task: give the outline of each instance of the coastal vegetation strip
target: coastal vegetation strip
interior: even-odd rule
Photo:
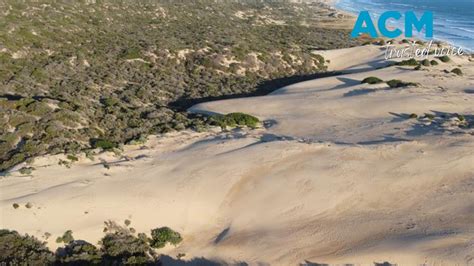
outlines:
[[[142,139],[148,135],[189,128],[199,130],[207,125],[203,116],[189,114],[184,111],[193,103],[225,97],[255,95],[267,82],[295,76],[306,76],[326,71],[325,59],[314,50],[340,48],[358,45],[360,41],[348,38],[349,30],[324,28],[328,22],[337,20],[329,15],[334,12],[324,5],[315,3],[267,2],[250,3],[225,1],[204,1],[158,1],[135,2],[131,1],[90,3],[86,2],[4,1],[0,4],[5,13],[0,18],[0,23],[5,30],[0,33],[0,112],[0,172],[40,155],[62,153],[75,154],[93,147],[108,148]],[[278,84],[273,82],[271,87],[277,90]]]

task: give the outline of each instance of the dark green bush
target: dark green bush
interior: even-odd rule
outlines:
[[[251,128],[255,128],[258,124],[259,123],[259,119],[251,115],[246,114],[236,112],[238,113],[231,113],[224,115],[214,115],[210,117],[210,120],[211,124],[217,125],[221,127],[222,128],[240,126],[246,126]]]
[[[434,66],[439,64],[436,60],[432,60],[431,59],[430,64]]]
[[[381,78],[371,76],[366,78],[361,81],[362,84],[366,83],[369,84],[376,84],[381,83],[384,81],[380,79]]]
[[[90,142],[92,148],[100,148],[104,150],[111,150],[118,147],[118,145],[114,142],[104,139],[91,139]]]
[[[406,82],[399,80],[394,79],[386,82],[389,87],[392,88],[397,88],[411,86],[415,86],[418,84],[410,82]]]
[[[451,73],[453,73],[460,76],[464,74],[463,73],[462,70],[458,68],[453,68],[455,69],[451,70]]]
[[[445,63],[449,62],[451,60],[449,56],[445,55],[443,56],[437,57],[439,60]]]
[[[145,239],[136,237],[123,231],[106,234],[101,241],[101,250],[103,254],[103,263],[111,263],[115,265],[132,264],[145,264],[150,263],[156,260],[156,255],[155,253]]]
[[[395,65],[404,66],[414,66],[419,65],[419,63],[416,59],[412,58],[409,58],[411,59],[401,61],[396,63],[395,64]]]
[[[80,159],[76,156],[72,155],[67,155],[67,159],[71,161],[72,162],[76,162]]]
[[[426,59],[422,60],[421,63],[420,61],[421,65],[428,67],[431,66],[430,60]]]
[[[24,167],[20,169],[19,168],[19,173],[23,175],[31,175],[34,169],[33,167]]]
[[[150,245],[155,248],[161,248],[165,246],[167,242],[168,243],[175,245],[179,244],[182,240],[181,236],[178,232],[174,231],[168,227],[160,227],[162,228],[157,228],[152,230],[151,233]]]
[[[32,236],[27,235],[23,236],[14,231],[0,229],[0,264],[5,262],[5,265],[51,265],[54,261],[54,257],[53,253],[49,251],[44,242],[42,242]]]
[[[424,118],[426,118],[430,120],[431,120],[435,119],[435,115],[427,113],[424,115]]]
[[[99,265],[102,261],[102,255],[99,249],[93,245],[85,241],[79,240],[74,240],[62,248],[58,248],[56,252],[56,263],[62,264],[73,265]]]
[[[58,243],[63,243],[67,244],[72,242],[73,240],[74,242],[74,237],[72,236],[72,232],[71,230],[67,230],[63,235],[63,236],[57,238],[56,241]]]

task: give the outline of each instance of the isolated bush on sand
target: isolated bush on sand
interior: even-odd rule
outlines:
[[[389,87],[392,88],[398,88],[410,86],[415,86],[418,84],[411,82],[405,82],[400,80],[394,79],[386,82]]]
[[[231,113],[224,115],[214,115],[210,117],[210,123],[221,127],[222,128],[240,126],[246,126],[251,128],[255,128],[258,124],[259,123],[259,119],[251,115],[235,112],[237,113]]]
[[[422,60],[421,63],[420,61],[421,65],[428,67],[431,66],[430,60],[426,59]]]
[[[173,230],[168,227],[160,227],[162,228],[157,228],[152,230],[151,233],[150,245],[155,248],[161,248],[165,246],[167,242],[168,243],[175,245],[179,244],[182,240],[182,239],[181,235],[177,232]]]
[[[464,74],[463,73],[462,70],[458,68],[453,68],[455,69],[451,70],[451,73],[453,73],[460,76]]]
[[[432,64],[434,66],[440,64],[435,60],[431,60],[430,64],[431,62],[431,66]]]
[[[376,84],[381,83],[384,81],[379,78],[371,76],[366,78],[361,81],[362,84],[366,83],[369,84]]]
[[[419,65],[419,63],[416,59],[412,58],[410,59],[401,61],[397,63],[395,63],[395,65],[402,66],[414,66]]]
[[[450,61],[450,57],[446,55],[438,57],[439,60],[445,63],[449,62]]]

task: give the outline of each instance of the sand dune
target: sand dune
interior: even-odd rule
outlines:
[[[48,156],[35,159],[33,175],[25,177],[16,172],[0,180],[1,200],[1,226],[42,237],[46,231],[52,234],[48,245],[55,247],[54,239],[68,229],[73,231],[75,237],[95,242],[102,236],[103,222],[109,220],[120,222],[128,218],[139,233],[165,224],[182,233],[185,241],[177,247],[168,247],[163,251],[172,256],[186,252],[184,259],[200,257],[232,263],[245,262],[250,264],[295,265],[306,262],[321,263],[349,263],[368,264],[385,261],[401,264],[474,265],[474,130],[461,128],[453,113],[474,114],[474,63],[464,57],[419,71],[413,71],[411,67],[381,67],[383,55],[379,47],[365,46],[355,48],[323,52],[333,70],[344,70],[346,74],[290,85],[266,96],[203,103],[190,108],[191,112],[246,112],[272,122],[270,127],[254,130],[238,129],[227,132],[182,132],[153,137],[143,146],[126,146],[124,153],[128,160],[105,152],[93,161],[83,158],[69,169],[56,164],[61,156]],[[385,83],[375,85],[359,84],[367,76],[376,76],[384,80],[395,79],[420,83],[421,86],[391,89]],[[463,69],[464,77],[442,72],[459,65]],[[407,119],[410,113],[435,115],[434,119]],[[110,169],[104,168],[100,160],[110,163]],[[17,210],[12,207],[13,202],[22,205]],[[30,201],[32,208],[23,207]]]

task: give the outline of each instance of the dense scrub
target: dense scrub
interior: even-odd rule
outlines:
[[[64,246],[60,247],[53,253],[46,247],[44,242],[39,241],[37,238],[26,235],[21,235],[15,231],[4,230],[0,230],[0,264],[4,263],[7,265],[21,265],[25,264],[32,265],[145,265],[158,263],[159,259],[159,254],[154,250],[157,248],[162,248],[168,243],[175,245],[179,244],[183,240],[180,234],[167,227],[156,228],[151,231],[151,238],[148,238],[145,233],[134,234],[132,228],[118,226],[110,221],[107,225],[106,235],[100,240],[99,247],[82,240],[75,240],[72,236],[72,231],[67,231],[61,239],[64,240]],[[67,235],[67,239],[63,238]]]
[[[87,1],[20,1],[9,0],[1,2],[0,31],[0,165],[0,172],[35,156],[47,153],[65,152],[71,154],[92,147],[111,148],[121,143],[129,142],[150,134],[200,126],[199,119],[185,114],[185,108],[195,100],[253,93],[264,81],[297,75],[305,75],[325,71],[325,59],[314,50],[352,46],[358,44],[358,40],[350,40],[347,30],[325,29],[322,25],[336,19],[328,16],[332,11],[320,4],[289,3],[282,1],[278,3],[225,1]]]

